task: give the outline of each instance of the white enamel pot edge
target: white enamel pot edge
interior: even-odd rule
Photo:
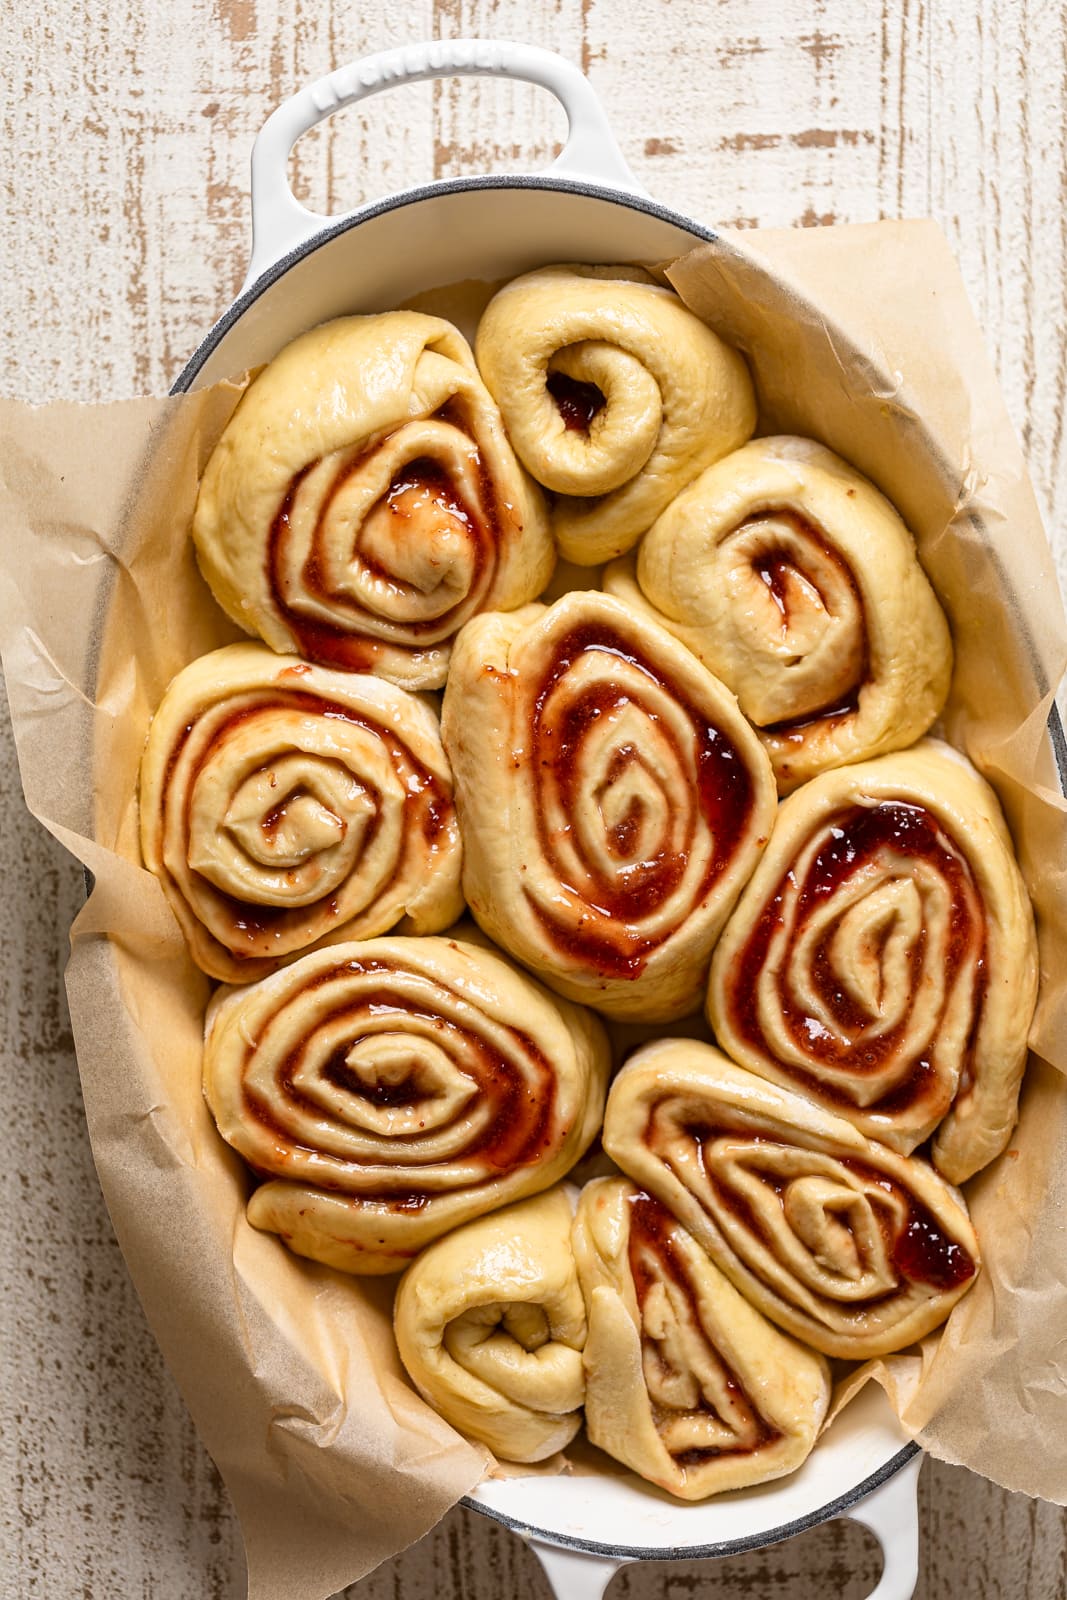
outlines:
[[[319,232],[322,220],[296,201],[286,176],[286,162],[295,143],[310,128],[339,109],[375,95],[396,84],[452,76],[498,76],[536,84],[550,91],[565,109],[568,125],[566,142],[550,168],[551,176],[607,183],[612,189],[644,194],[622,156],[600,102],[585,76],[568,60],[544,49],[513,41],[464,39],[430,41],[389,50],[341,67],[297,93],[274,111],[257,137],[252,154],[252,201],[253,247],[245,284],[248,288],[267,267]]]
[[[521,1517],[498,1509],[492,1492],[500,1483],[486,1485],[463,1502],[503,1523],[529,1542],[559,1600],[599,1600],[617,1570],[636,1561],[720,1559],[766,1548],[835,1519],[856,1521],[873,1533],[883,1552],[883,1572],[868,1600],[911,1600],[918,1576],[919,1542],[917,1483],[923,1456],[918,1444],[908,1443],[888,1458],[878,1470],[839,1496],[777,1526],[707,1544],[690,1543],[641,1547],[628,1544],[603,1545],[580,1538],[568,1539],[557,1530],[528,1525]],[[710,1503],[722,1520],[728,1520],[759,1491],[739,1491]],[[873,1407],[882,1444],[900,1430],[879,1390]],[[632,1505],[623,1503],[623,1480],[613,1480],[604,1502],[620,1520],[629,1515]],[[679,1512],[692,1508],[663,1507],[662,1528],[671,1538],[687,1538],[694,1530],[679,1528]],[[763,1486],[769,1501],[777,1502],[780,1485]],[[569,1480],[580,1500],[585,1479]],[[546,1480],[503,1480],[508,1485],[538,1483]],[[522,1506],[515,1495],[515,1509],[536,1510],[527,1499]],[[835,1462],[826,1476],[842,1476],[839,1462]],[[640,1485],[634,1493],[648,1498],[648,1486]]]
[[[575,66],[545,51],[502,41],[461,40],[407,47],[351,64],[300,92],[272,115],[256,143],[253,159],[253,257],[242,293],[193,355],[174,386],[175,393],[197,388],[265,361],[305,328],[346,312],[386,309],[428,288],[470,277],[497,280],[554,260],[625,261],[666,259],[717,235],[646,196],[629,173],[592,89]],[[671,1502],[629,1476],[533,1476],[485,1481],[465,1502],[529,1539],[559,1594],[582,1600],[599,1596],[620,1564],[636,1560],[731,1555],[779,1541],[841,1515],[865,1523],[882,1543],[885,1565],[876,1600],[908,1600],[916,1582],[918,1542],[915,1488],[921,1452],[907,1439],[881,1391],[870,1383],[833,1425],[805,1466],[786,1480],[696,1506]],[[289,192],[285,161],[300,134],[337,109],[404,80],[468,73],[511,76],[542,84],[558,96],[568,113],[569,137],[554,167],[540,175],[443,180],[403,191],[336,219],[315,217]],[[1067,751],[1055,711],[1049,731],[1064,791]],[[1014,608],[1026,637],[1025,619],[1016,600]],[[1014,600],[1006,572],[1005,594]]]

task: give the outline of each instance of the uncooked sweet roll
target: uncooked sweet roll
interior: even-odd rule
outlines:
[[[394,1327],[401,1360],[422,1396],[457,1429],[513,1462],[538,1462],[566,1446],[579,1429],[585,1389],[582,1356],[587,1323],[571,1245],[572,1208],[564,1188],[560,1187],[468,1223],[427,1247],[402,1277],[395,1302]]]
[[[247,1217],[254,1226],[279,1233],[294,1252],[356,1274],[397,1272],[430,1240],[462,1222],[552,1185],[581,1157],[599,1126],[608,1069],[607,1037],[594,1017],[553,997],[499,956],[459,940],[431,937],[382,939],[334,946],[314,953],[255,985],[224,994],[209,1013],[204,1060],[205,1094],[221,1134],[266,1180],[250,1197]]]
[[[403,920],[401,932],[434,933],[448,927],[461,912],[461,842],[452,796],[452,781],[435,714],[416,696],[372,676],[334,672],[252,643],[229,646],[194,661],[172,681],[153,720],[141,766],[140,821],[144,862],[159,877],[199,966],[211,975],[235,982],[252,981],[323,941],[378,935]]]
[[[713,1047],[695,1041],[663,1040],[638,1050],[613,1083],[605,1116],[603,1146],[621,1169],[670,1208],[747,1300],[786,1331],[828,1355],[858,1360],[899,1350],[938,1326],[973,1282],[979,1267],[978,1245],[961,1197],[924,1161],[898,1154],[864,1137],[852,1124],[734,1064]]]
[[[689,1501],[775,1479],[795,1470],[809,1454],[829,1405],[831,1385],[827,1362],[775,1328],[733,1288],[694,1238],[659,1201],[622,1179],[597,1179],[583,1189],[574,1226],[574,1249],[587,1309],[588,1333],[585,1347],[587,1431],[591,1440],[647,1479]]]
[[[540,494],[520,469],[464,339],[450,323],[409,311],[331,321],[297,338],[251,384],[208,461],[192,526],[201,567],[218,601],[235,621],[276,649],[347,670],[372,671],[413,690],[438,687],[444,682],[452,638],[463,622],[482,609],[517,607],[540,593],[552,572],[554,553]]]
[[[559,992],[618,1017],[661,1021],[679,1018],[699,1005],[713,942],[770,832],[776,805],[773,777],[760,745],[728,692],[670,635],[600,592],[572,592],[554,605],[476,619],[458,640],[445,697],[442,733],[452,766],[465,845],[464,888],[472,912],[487,933]]]
[[[476,359],[487,385],[499,405],[516,452],[533,476],[557,495],[552,525],[562,555],[583,565],[597,564],[630,548],[680,489],[705,467],[746,441],[757,419],[754,393],[745,363],[669,290],[638,268],[568,265],[545,267],[512,281],[493,298],[483,315],[476,338]]]
[[[951,641],[943,613],[917,558],[914,539],[889,502],[872,485],[832,452],[811,440],[787,436],[755,440],[711,467],[678,496],[649,531],[635,559],[615,564],[605,576],[605,588],[633,604],[643,603],[737,694],[742,709],[759,730],[783,794],[824,769],[907,746],[928,729],[944,705],[952,669]]]
[[[932,1161],[951,1182],[962,1182],[995,1158],[1011,1136],[1037,990],[1037,954],[1032,912],[995,794],[961,755],[929,739],[912,749],[822,775],[782,803],[769,846],[716,948],[709,987],[709,1015],[719,1044],[740,1063],[844,1115],[866,1134],[906,1154],[935,1132]]]

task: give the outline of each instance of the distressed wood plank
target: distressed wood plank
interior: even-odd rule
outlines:
[[[69,925],[84,896],[81,870],[23,809],[6,717],[0,729],[0,801],[7,824],[0,832],[0,866],[15,940],[8,939],[0,969],[0,1008],[5,1019],[2,1085],[4,1250],[0,1259],[0,1378],[5,1422],[0,1431],[0,1592],[24,1600],[53,1600],[61,1595],[175,1600],[194,1593],[208,1600],[237,1600],[241,1568],[240,1539],[225,1493],[199,1442],[144,1320],[115,1241],[92,1165],[61,978]]]
[[[1030,0],[994,8],[891,0],[864,9],[839,0],[786,0],[772,11],[745,0],[662,0],[654,9],[619,0],[419,0],[402,10],[371,0],[357,10],[336,0],[117,0],[109,7],[48,0],[9,19],[0,52],[9,97],[5,112],[8,272],[0,288],[0,384],[6,394],[97,399],[165,387],[242,281],[248,249],[248,155],[253,135],[279,97],[364,51],[438,34],[526,37],[578,60],[603,96],[632,169],[658,198],[707,221],[745,225],[815,224],[931,212],[948,231],[988,339],[1052,529],[1067,507],[1063,399],[1067,376],[1067,163],[1064,146],[1067,27],[1062,6]],[[125,1275],[92,1171],[57,972],[80,891],[80,873],[20,809],[11,745],[0,749],[0,793],[7,802],[0,851],[9,896],[0,995],[4,1008],[4,1196],[10,1221],[0,1271],[3,1300],[2,1380],[8,1408],[0,1442],[0,1527],[18,1595],[230,1600],[241,1593],[240,1539],[224,1494],[163,1368]],[[434,175],[537,167],[563,138],[563,118],[541,90],[481,81],[405,88],[332,120],[301,142],[291,164],[295,190],[306,203],[330,212]],[[1052,1600],[1067,1593],[1067,1532],[1062,1511],[1014,1496],[959,1470],[928,1462],[922,1475],[922,1600]],[[673,1600],[684,1593],[802,1597],[868,1593],[878,1567],[869,1538],[853,1525],[830,1525],[783,1546],[721,1565],[652,1565],[621,1574],[611,1591],[622,1600]],[[425,1540],[347,1592],[371,1600],[549,1592],[531,1554],[496,1525],[457,1509]],[[1057,562],[1067,578],[1067,537],[1055,534]]]

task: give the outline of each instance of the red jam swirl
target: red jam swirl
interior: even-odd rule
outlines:
[[[608,978],[638,977],[650,956],[678,924],[648,937],[639,926],[675,893],[685,874],[699,826],[708,830],[713,846],[706,871],[694,890],[692,905],[703,899],[731,862],[749,822],[754,801],[753,784],[743,757],[730,738],[697,708],[674,695],[686,713],[691,733],[682,741],[632,689],[613,682],[612,659],[640,670],[651,689],[671,692],[660,669],[637,646],[601,621],[576,628],[559,642],[554,661],[534,701],[530,742],[533,761],[534,802],[541,853],[565,891],[585,902],[577,927],[563,925],[532,901],[548,936],[568,960]],[[547,792],[553,787],[563,816],[576,817],[582,804],[581,757],[583,745],[602,717],[634,703],[667,744],[679,777],[678,789],[667,801],[686,807],[680,838],[638,862],[623,866],[641,820],[633,804],[608,837],[608,850],[621,864],[608,872],[581,850],[573,831],[569,842],[579,850],[588,885],[580,891],[567,883],[567,869],[559,855],[547,815]],[[588,651],[604,656],[603,675],[553,719],[550,707],[554,689]],[[642,763],[641,751],[628,743],[615,751],[607,780],[618,779],[626,763]]]
[[[946,1232],[926,1205],[882,1171],[850,1157],[834,1157],[838,1165],[856,1175],[866,1185],[864,1193],[882,1231],[890,1258],[904,1286],[909,1283],[921,1284],[936,1292],[950,1292],[971,1279],[978,1269],[968,1250]],[[694,1124],[685,1129],[698,1151],[703,1179],[718,1204],[772,1250],[775,1240],[743,1196],[717,1181],[703,1153],[719,1140],[738,1141],[754,1149],[796,1148],[746,1130]],[[750,1160],[745,1167],[783,1202],[791,1178],[773,1170],[762,1171]],[[864,1301],[848,1301],[849,1308],[861,1310],[888,1297],[883,1295]],[[898,1218],[901,1202],[906,1215],[902,1227]],[[879,1203],[879,1191],[887,1196],[884,1203]]]
[[[432,849],[443,830],[455,820],[452,795],[414,755],[391,728],[347,706],[299,689],[265,689],[259,702],[243,708],[221,722],[193,765],[185,791],[181,797],[183,838],[189,839],[192,798],[199,775],[212,753],[237,728],[259,718],[271,719],[281,710],[292,710],[307,716],[332,718],[362,729],[380,740],[405,788],[402,846],[405,853],[421,842]],[[231,916],[235,947],[243,937],[251,944],[266,932],[304,923],[310,911],[307,907],[290,908],[253,904],[226,894],[196,873],[207,892],[227,907]],[[359,775],[376,805],[363,836],[363,849],[369,849],[380,823],[379,796],[364,773]],[[167,793],[177,759],[196,726],[190,722],[170,754],[164,784]],[[285,795],[263,820],[265,831],[277,826],[292,795]],[[233,947],[230,952],[240,961],[244,952]],[[249,959],[256,959],[256,950],[248,950]]]
[[[284,593],[293,507],[310,466],[295,476],[271,526],[265,554],[266,583],[275,612],[289,630],[300,653],[314,662],[351,671],[373,671],[384,650],[399,648],[411,654],[416,664],[426,658],[431,646],[446,642],[471,612],[479,608],[492,583],[504,532],[495,486],[479,456],[480,493],[477,506],[467,502],[441,463],[428,457],[415,458],[398,469],[381,500],[392,515],[409,521],[408,496],[420,492],[467,532],[472,554],[470,589],[445,612],[430,619],[393,622],[361,606],[350,594],[331,591],[323,571],[320,549],[324,526],[336,497],[352,476],[366,469],[373,453],[371,449],[339,471],[322,503],[299,578],[303,594],[346,619],[342,622],[329,622],[310,614]],[[360,547],[359,527],[351,528],[352,561],[380,581],[400,591],[402,582]],[[467,432],[466,418],[455,401],[439,411],[437,418]]]
[[[669,1279],[684,1295],[690,1306],[694,1325],[702,1330],[715,1363],[722,1373],[725,1387],[749,1426],[755,1431],[755,1441],[750,1445],[739,1444],[728,1450],[708,1448],[687,1449],[672,1456],[680,1467],[697,1466],[723,1455],[751,1454],[781,1436],[759,1412],[735,1372],[727,1366],[720,1351],[713,1346],[702,1321],[698,1294],[685,1261],[675,1244],[674,1234],[681,1226],[664,1205],[644,1191],[628,1195],[630,1211],[628,1259],[639,1310],[642,1314],[649,1292],[657,1282]],[[698,1409],[709,1414],[716,1414],[706,1397],[702,1394]],[[656,1262],[658,1270],[654,1271],[649,1264],[650,1255]]]
[[[973,1278],[977,1269],[975,1263],[967,1250],[944,1233],[928,1210],[912,1198],[907,1224],[897,1235],[893,1248],[893,1264],[906,1280],[923,1283],[943,1292],[951,1291]]]
[[[763,731],[770,734],[798,733],[816,723],[836,721],[856,713],[861,689],[869,676],[869,654],[863,597],[851,569],[834,547],[808,519],[794,511],[771,507],[746,519],[738,525],[737,534],[772,517],[775,523],[787,525],[802,543],[817,550],[825,564],[833,569],[839,582],[849,590],[850,603],[858,617],[862,639],[862,653],[853,684],[826,706],[766,726]],[[798,559],[794,550],[783,547],[768,549],[752,560],[752,569],[766,587],[781,616],[783,631],[790,623],[791,574],[798,570]],[[819,589],[820,599],[826,612],[832,611],[826,595]],[[812,572],[802,572],[806,582],[816,587]]]
[[[908,1211],[902,1228],[887,1206],[877,1204],[877,1196],[873,1197],[877,1215],[895,1267],[904,1281],[922,1283],[939,1292],[951,1291],[972,1278],[977,1270],[975,1263],[967,1250],[945,1232],[929,1209],[911,1193],[904,1190],[885,1174],[861,1162],[846,1157],[841,1163],[870,1186],[903,1200]]]
[[[574,379],[559,371],[552,371],[548,375],[546,386],[555,403],[567,430],[588,433],[592,420],[603,408],[606,402],[603,392],[594,384]]]
[[[462,1029],[445,1013],[415,1008],[391,983],[397,969],[384,959],[352,959],[329,968],[306,984],[305,992],[322,989],[350,975],[378,980],[359,996],[339,996],[336,1006],[315,1011],[315,1028],[339,1033],[341,1037],[321,1071],[327,1080],[353,1097],[375,1107],[415,1105],[421,1096],[410,1084],[386,1085],[366,1083],[345,1060],[356,1043],[379,1035],[383,1018],[390,1033],[398,1033],[418,1021],[420,1039],[432,1028],[436,1044],[477,1087],[480,1126],[464,1147],[437,1158],[434,1153],[440,1141],[470,1116],[470,1106],[464,1102],[447,1128],[437,1121],[424,1135],[405,1130],[401,1160],[405,1167],[471,1163],[475,1169],[468,1188],[547,1158],[568,1130],[557,1127],[557,1078],[552,1064],[531,1036],[518,1027],[505,1028],[506,1045],[502,1048],[474,1025]],[[275,1176],[289,1177],[282,1151],[309,1147],[294,1138],[278,1111],[249,1085],[248,1076],[258,1046],[252,1042],[245,1052],[244,1093],[247,1110],[275,1137],[280,1150]],[[320,1119],[323,1111],[297,1088],[297,1077],[315,1038],[312,1034],[276,1065],[275,1077],[285,1106]],[[386,1179],[375,1190],[337,1180],[336,1190],[408,1210],[442,1190],[412,1190],[410,1169],[392,1185]],[[389,1164],[388,1139],[382,1138],[370,1163],[377,1167]],[[434,986],[448,1003],[470,1002],[436,979]],[[280,1007],[299,1002],[299,995],[285,996]],[[421,1138],[427,1143],[422,1161],[416,1150]]]
[[[859,1084],[900,1054],[928,952],[924,932],[909,952],[909,1002],[896,1026],[878,1035],[868,1031],[872,1020],[837,978],[832,955],[833,924],[823,934],[806,977],[840,1034],[831,1032],[796,999],[790,975],[809,914],[883,853],[926,864],[947,888],[950,904],[944,979],[946,998],[961,975],[972,974],[972,1043],[986,989],[986,933],[979,894],[969,865],[933,816],[920,805],[888,800],[871,807],[855,806],[837,813],[824,825],[826,836],[799,882],[795,866],[780,880],[734,961],[727,981],[730,1022],[745,1043],[768,1058],[825,1103],[849,1107],[857,1103],[844,1089],[775,1056],[759,1021],[758,986],[773,940],[783,925],[786,900],[796,900],[796,913],[775,989],[776,1004],[792,1042],[810,1060],[847,1068]],[[892,1090],[864,1110],[886,1114],[907,1109],[938,1091],[932,1062],[918,1054]],[[893,876],[909,875],[907,867],[892,867]]]

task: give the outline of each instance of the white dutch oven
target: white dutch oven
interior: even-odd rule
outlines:
[[[253,253],[242,294],[192,357],[174,388],[195,389],[267,361],[302,330],[340,314],[388,309],[423,290],[472,278],[497,281],[554,261],[624,262],[665,260],[715,237],[706,228],[650,200],[629,172],[591,87],[574,65],[545,51],[509,42],[441,41],[387,51],[338,70],[294,96],[269,118],[256,142],[252,159]],[[880,1390],[870,1384],[834,1423],[803,1467],[785,1480],[695,1505],[676,1503],[629,1475],[516,1478],[483,1483],[466,1503],[529,1539],[558,1594],[572,1600],[597,1600],[619,1565],[638,1560],[725,1556],[771,1544],[832,1518],[848,1517],[870,1527],[883,1546],[884,1572],[871,1600],[908,1600],[916,1584],[918,1539],[915,1491],[921,1452],[906,1438]],[[306,210],[291,194],[286,174],[289,154],[298,137],[330,113],[399,82],[453,75],[501,75],[529,81],[550,90],[565,107],[570,130],[563,151],[545,173],[530,177],[477,177],[431,182],[329,221]]]

